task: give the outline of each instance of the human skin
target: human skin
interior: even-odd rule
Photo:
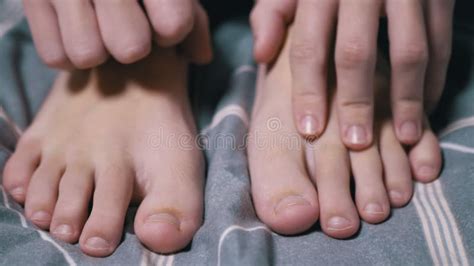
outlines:
[[[388,20],[388,32],[390,43],[391,81],[390,79],[391,102],[395,132],[398,140],[404,144],[413,144],[420,140],[423,130],[423,111],[434,107],[442,93],[451,51],[451,41],[454,0],[325,0],[258,0],[252,13],[251,20],[255,38],[254,50],[257,61],[264,63],[269,63],[276,59],[284,41],[289,25],[294,24],[289,55],[293,80],[291,84],[293,118],[298,132],[309,139],[316,139],[323,131],[327,123],[328,115],[328,69],[334,61],[339,92],[337,103],[339,128],[341,139],[348,148],[359,150],[369,147],[373,140],[374,98],[374,84],[377,49],[376,42],[379,25],[379,16],[386,16]]]
[[[143,0],[143,7],[138,0],[107,1],[99,0],[79,0],[75,1],[53,0],[23,0],[25,13],[29,23],[35,45],[39,55],[46,64],[52,67],[67,69],[74,68],[85,69],[97,66],[103,63],[111,56],[116,60],[124,64],[132,63],[144,58],[149,54],[153,43],[157,44],[162,47],[181,45],[183,53],[189,57],[194,63],[205,63],[211,60],[212,56],[207,15],[198,0]]]

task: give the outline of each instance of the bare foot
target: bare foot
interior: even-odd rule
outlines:
[[[322,229],[327,235],[337,238],[350,237],[358,231],[361,218],[370,223],[378,223],[384,221],[389,215],[391,206],[400,207],[408,203],[413,193],[412,176],[418,181],[427,182],[437,179],[441,166],[441,158],[439,144],[435,136],[426,123],[422,139],[407,153],[397,140],[389,113],[384,110],[383,105],[390,106],[389,102],[379,98],[380,111],[375,123],[379,125],[375,131],[376,142],[366,150],[355,152],[349,151],[340,140],[335,103],[330,110],[328,126],[322,136],[310,145],[300,138],[295,128],[291,114],[291,74],[288,59],[288,46],[287,44],[274,66],[267,73],[261,72],[251,125],[248,151],[254,204],[259,218],[276,232],[284,234],[297,234],[309,229],[319,218]],[[355,182],[355,200],[351,195],[350,182],[351,172]],[[387,82],[383,80],[383,74],[379,74],[378,88],[382,90]],[[333,101],[338,96],[334,94]]]
[[[24,203],[26,216],[37,226],[51,232],[55,237],[70,243],[79,241],[82,251],[93,256],[108,256],[116,249],[122,236],[125,215],[130,202],[141,202],[135,219],[135,232],[142,243],[155,252],[167,253],[179,250],[186,246],[202,223],[203,199],[203,156],[191,140],[196,133],[186,93],[187,63],[176,55],[173,50],[161,50],[155,52],[143,62],[127,66],[110,63],[89,73],[80,72],[60,74],[47,100],[34,122],[21,138],[14,153],[7,163],[4,172],[4,186],[18,202]],[[89,213],[89,203],[93,208]]]

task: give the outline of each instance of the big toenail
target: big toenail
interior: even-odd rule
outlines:
[[[301,206],[310,205],[310,203],[305,199],[301,196],[297,195],[290,195],[280,200],[277,204],[274,209],[274,211],[277,215],[280,212],[292,207],[297,206]]]
[[[30,219],[33,221],[40,222],[49,222],[51,218],[51,216],[48,212],[42,211],[37,211],[32,215]]]
[[[370,203],[366,205],[364,210],[365,210],[366,213],[373,214],[378,214],[383,213],[383,209],[381,205],[377,203]]]
[[[414,121],[406,121],[401,125],[400,130],[401,135],[406,138],[416,138],[418,135],[418,129]]]
[[[19,187],[15,188],[11,190],[10,189],[10,194],[15,197],[20,196],[24,196],[25,194],[26,193],[24,188],[22,187]]]
[[[86,241],[85,245],[90,248],[95,249],[105,250],[110,248],[110,244],[104,239],[99,237],[91,237]]]
[[[54,229],[53,233],[59,235],[71,235],[72,233],[72,227],[68,225],[64,224],[59,226],[58,226]]]
[[[346,138],[350,143],[355,144],[363,144],[367,142],[367,138],[365,129],[362,126],[358,125],[354,125],[350,127],[349,127],[346,133]]]
[[[424,165],[426,166],[421,166],[418,170],[418,174],[424,177],[430,177],[434,175],[435,175],[435,169],[433,167]]]
[[[180,222],[179,219],[175,216],[171,214],[167,213],[159,213],[151,215],[146,219],[146,223],[166,223],[175,226],[178,230],[180,226]]]
[[[392,201],[402,201],[404,198],[402,193],[398,191],[394,190],[392,190],[389,192],[389,196]]]
[[[328,222],[328,229],[337,231],[344,230],[348,229],[352,227],[352,223],[347,219],[342,217],[336,216],[334,217],[332,217]]]

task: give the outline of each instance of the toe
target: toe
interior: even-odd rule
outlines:
[[[143,156],[145,163],[142,171],[138,171],[142,176],[138,176],[139,179],[149,179],[149,184],[145,198],[140,205],[136,215],[134,227],[137,236],[143,244],[154,252],[163,253],[169,253],[181,250],[189,244],[196,232],[202,224],[203,208],[203,166],[202,155],[196,151],[183,152],[183,151],[172,150],[167,152],[168,156],[157,162],[153,161],[157,156]]]
[[[61,158],[57,156],[51,156],[43,155],[41,164],[32,176],[27,192],[25,203],[25,214],[27,218],[31,220],[34,224],[43,229],[48,229],[50,224],[57,198],[59,182],[63,172],[64,166]]]
[[[88,164],[76,163],[68,166],[60,182],[58,199],[55,208],[50,228],[50,232],[57,238],[69,243],[74,243],[78,241],[81,232],[88,215],[88,206],[92,194],[93,184],[93,172],[91,168]]]
[[[366,222],[373,223],[378,223],[384,221],[388,216],[390,212],[390,206],[389,202],[383,181],[382,164],[379,152],[376,146],[373,145],[369,148],[362,151],[356,151],[350,152],[350,155],[352,171],[355,181],[355,194],[356,204],[360,215]]]
[[[319,214],[319,210],[316,191],[309,177],[305,167],[302,147],[291,149],[289,147],[257,148],[250,141],[249,146],[249,151],[250,173],[252,181],[252,194],[253,200],[258,217],[273,230],[281,234],[291,235],[303,232],[310,228],[317,221]]]
[[[131,199],[133,184],[133,176],[130,169],[125,162],[109,158],[108,161],[113,161],[119,163],[99,163],[96,165],[95,180],[95,189],[93,197],[93,205],[91,213],[84,227],[79,241],[82,251],[88,255],[97,257],[108,256],[115,250],[119,243],[122,235],[123,228],[126,212]]]
[[[416,180],[422,182],[430,182],[436,179],[439,175],[442,163],[440,146],[437,138],[430,128],[425,129],[421,138],[419,142],[413,147],[409,153],[409,158],[413,174]]]
[[[350,184],[349,158],[348,152],[339,138],[338,134],[332,134],[329,140],[323,136],[316,144],[314,148],[314,173],[319,195],[320,211],[320,221],[323,231],[328,235],[335,238],[346,238],[351,236],[357,232],[360,223],[356,208],[351,197]]]
[[[26,193],[30,179],[38,166],[40,159],[40,141],[36,138],[28,137],[27,133],[24,134],[20,140],[14,153],[9,159],[4,167],[3,180],[3,185],[16,201],[23,204],[26,198]]]
[[[405,151],[399,142],[396,136],[391,122],[388,121],[382,125],[380,139],[379,143],[383,166],[385,179],[385,185],[389,196],[390,202],[393,207],[401,207],[408,203],[413,193],[413,185],[408,158]]]

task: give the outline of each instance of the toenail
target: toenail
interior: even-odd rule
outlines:
[[[401,135],[406,138],[417,138],[418,136],[418,129],[414,121],[406,121],[401,125],[400,130]]]
[[[389,196],[392,201],[400,201],[404,200],[404,198],[403,193],[400,192],[395,190],[391,190],[389,193]]]
[[[317,134],[317,127],[318,123],[315,117],[311,115],[307,115],[302,118],[300,123],[301,129],[303,134],[309,136],[313,136]]]
[[[350,143],[355,144],[363,144],[367,142],[367,138],[365,129],[361,126],[359,125],[356,125],[349,127],[346,133],[346,138]]]
[[[177,217],[173,215],[168,213],[158,213],[156,214],[151,215],[146,219],[146,223],[164,223],[169,224],[175,226],[179,231],[180,226],[180,222],[178,218],[175,218]]]
[[[292,195],[284,198],[279,201],[276,205],[274,209],[275,214],[279,214],[278,213],[287,209],[291,207],[298,206],[303,206],[310,205],[310,203],[300,195]]]
[[[342,217],[336,216],[334,217],[332,217],[328,222],[328,229],[330,230],[339,231],[348,229],[352,227],[352,223],[347,219]]]
[[[11,189],[10,192],[11,195],[16,197],[17,196],[24,196],[25,194],[26,193],[24,188],[22,187],[16,187],[18,188]]]
[[[30,219],[33,221],[40,222],[49,222],[51,218],[51,216],[48,212],[42,211],[38,211],[34,213],[33,214]]]
[[[426,166],[420,166],[422,167],[418,168],[418,174],[424,177],[430,177],[434,175],[435,175],[435,169],[433,167],[424,165]]]
[[[58,226],[54,229],[53,233],[59,235],[70,235],[74,232],[72,232],[72,227],[68,225],[64,224],[59,226]]]
[[[103,250],[108,249],[110,248],[110,244],[104,239],[99,237],[91,237],[86,241],[85,246],[86,246],[92,249],[98,249]]]
[[[366,213],[373,214],[379,214],[383,213],[383,209],[381,205],[377,203],[370,203],[366,205],[364,210]]]

